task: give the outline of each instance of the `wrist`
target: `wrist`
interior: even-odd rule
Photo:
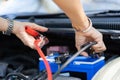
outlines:
[[[86,20],[87,25],[83,26],[84,27],[73,25],[72,23],[74,30],[75,28],[75,31],[83,32],[84,33],[90,31],[92,28],[92,22],[90,18],[88,18],[87,22]]]
[[[5,23],[6,22],[7,22],[7,26],[4,27],[7,29],[3,30],[3,34],[6,35],[11,35],[14,25],[14,21],[10,19],[6,19]]]
[[[12,32],[13,34],[17,34],[19,30],[18,29],[18,25],[20,28],[20,24],[21,25],[19,21],[14,21],[14,26]]]

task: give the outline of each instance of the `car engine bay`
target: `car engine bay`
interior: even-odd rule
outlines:
[[[31,49],[23,44],[15,35],[7,36],[3,35],[0,33],[1,38],[0,39],[0,80],[44,80],[46,79],[42,79],[47,76],[46,71],[44,71],[40,72],[39,67],[39,56],[36,50]],[[39,15],[34,13],[32,14],[23,14],[15,15],[13,19],[16,20],[20,21],[24,21],[33,22],[38,24],[49,28],[51,30],[49,31],[44,33],[40,33],[46,36],[49,40],[49,43],[42,48],[42,50],[45,54],[46,55],[56,52],[63,54],[67,53],[72,54],[76,53],[77,51],[76,47],[75,49],[74,30],[71,25],[70,21],[67,16],[63,13],[55,14],[47,14]],[[104,53],[105,59],[105,63],[106,63],[117,57],[119,57],[120,39],[120,17],[119,13],[115,15],[106,14],[100,13],[101,14],[89,15],[88,15],[91,20],[92,20],[93,24],[93,26],[97,29],[102,33],[103,33],[103,38],[107,49]],[[78,78],[82,80],[87,80],[86,77],[87,76],[83,73],[77,73],[71,72],[71,77],[75,77],[77,79]],[[75,76],[76,74],[80,74],[80,76]],[[44,77],[43,75],[44,73]]]

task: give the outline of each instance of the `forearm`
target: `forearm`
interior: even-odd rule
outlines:
[[[81,31],[82,30],[85,30],[87,27],[88,29],[89,23],[88,19],[84,11],[81,3],[80,0],[54,0],[54,1],[65,13],[69,18],[71,21],[74,27],[79,27]]]
[[[6,31],[8,26],[8,24],[7,20],[0,17],[0,31]]]

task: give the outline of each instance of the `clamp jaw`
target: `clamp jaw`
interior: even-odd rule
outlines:
[[[44,36],[38,32],[32,29],[28,26],[26,26],[25,29],[25,31],[36,39],[36,41],[40,42],[40,46],[42,47],[44,45],[48,44],[49,42],[48,38]]]

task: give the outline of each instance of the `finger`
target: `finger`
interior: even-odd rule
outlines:
[[[86,41],[86,37],[85,37],[77,32],[74,34],[76,34],[75,37],[76,42],[76,46],[77,50],[80,50],[83,44],[84,44],[88,41]]]
[[[106,50],[106,48],[103,42],[98,42],[97,44],[92,46],[92,47],[96,53],[102,52]]]
[[[41,26],[38,25],[33,23],[31,27],[35,30],[37,30],[41,32],[45,32],[48,31],[48,28]]]
[[[77,50],[80,50],[82,46],[86,43],[84,39],[85,38],[81,39],[80,39],[76,41],[76,46]]]
[[[34,42],[35,38],[34,40],[33,36],[29,35],[25,32],[21,32],[20,34],[16,34],[16,36],[20,38],[20,39],[24,44],[25,45],[31,47],[29,48],[35,49]]]
[[[81,52],[80,56],[81,55],[87,57],[89,56],[87,52]]]

